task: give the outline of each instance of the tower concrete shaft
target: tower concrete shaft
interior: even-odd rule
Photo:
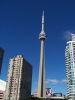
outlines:
[[[45,59],[44,54],[44,49],[45,43],[46,35],[44,31],[44,13],[43,11],[42,22],[42,30],[40,34],[39,33],[39,37],[41,44],[40,58],[40,63],[39,70],[39,74],[38,87],[38,97],[46,97],[46,92],[45,88],[46,90],[45,85],[45,61],[44,57]]]

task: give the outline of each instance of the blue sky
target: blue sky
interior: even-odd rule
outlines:
[[[45,14],[45,31],[47,35],[46,43],[45,47],[45,51],[46,69],[46,87],[50,87],[52,88],[54,92],[64,92],[62,93],[66,94],[66,85],[64,81],[66,79],[65,56],[65,51],[66,41],[64,37],[65,36],[65,32],[69,31],[71,32],[75,32],[75,1],[73,0],[0,0],[0,47],[2,47],[6,50],[5,51],[3,62],[2,75],[1,73],[0,79],[5,80],[6,80],[7,71],[8,67],[9,59],[12,57],[17,55],[18,54],[23,54],[26,59],[32,64],[33,68],[32,90],[33,93],[37,88],[38,73],[39,67],[40,46],[40,42],[38,38],[39,34],[41,31],[41,18],[43,10],[44,10]]]

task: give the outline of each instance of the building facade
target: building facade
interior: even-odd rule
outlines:
[[[51,97],[52,95],[52,88],[46,88],[46,97]]]
[[[4,97],[4,91],[0,90],[0,100],[5,100],[3,99]]]
[[[75,34],[72,34],[71,36],[71,40],[67,42],[67,44],[65,52],[66,68],[66,72],[67,84],[67,95],[69,100],[75,100]]]
[[[29,100],[29,98],[31,95],[31,89],[32,75],[32,66],[24,59],[22,55],[17,55],[17,56],[11,59],[10,59],[9,63],[8,72],[7,79],[6,88],[4,100]]]

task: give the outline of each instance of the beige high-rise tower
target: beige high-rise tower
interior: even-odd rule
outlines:
[[[31,89],[32,75],[32,68],[31,64],[29,64],[27,60],[26,61],[22,55],[18,55],[15,57],[10,59],[9,64],[7,78],[6,89],[5,93],[4,100],[29,100],[29,99],[31,95]]]
[[[41,43],[41,47],[40,50],[41,48],[40,55],[40,60],[39,73],[38,86],[38,95],[37,93],[38,97],[46,97],[45,83],[45,65],[44,52],[44,48],[45,44],[43,43],[45,43],[46,35],[44,31],[44,13],[43,11],[42,20],[42,30],[40,34],[39,33],[39,38]]]

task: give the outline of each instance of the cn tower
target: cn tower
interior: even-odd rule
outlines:
[[[38,94],[37,92],[38,96],[39,97],[46,97],[46,92],[45,88],[46,90],[45,85],[45,60],[44,51],[45,43],[46,35],[44,31],[44,13],[43,11],[42,20],[42,30],[40,34],[39,33],[39,38],[41,43],[40,52],[40,59],[39,72],[38,86]]]

